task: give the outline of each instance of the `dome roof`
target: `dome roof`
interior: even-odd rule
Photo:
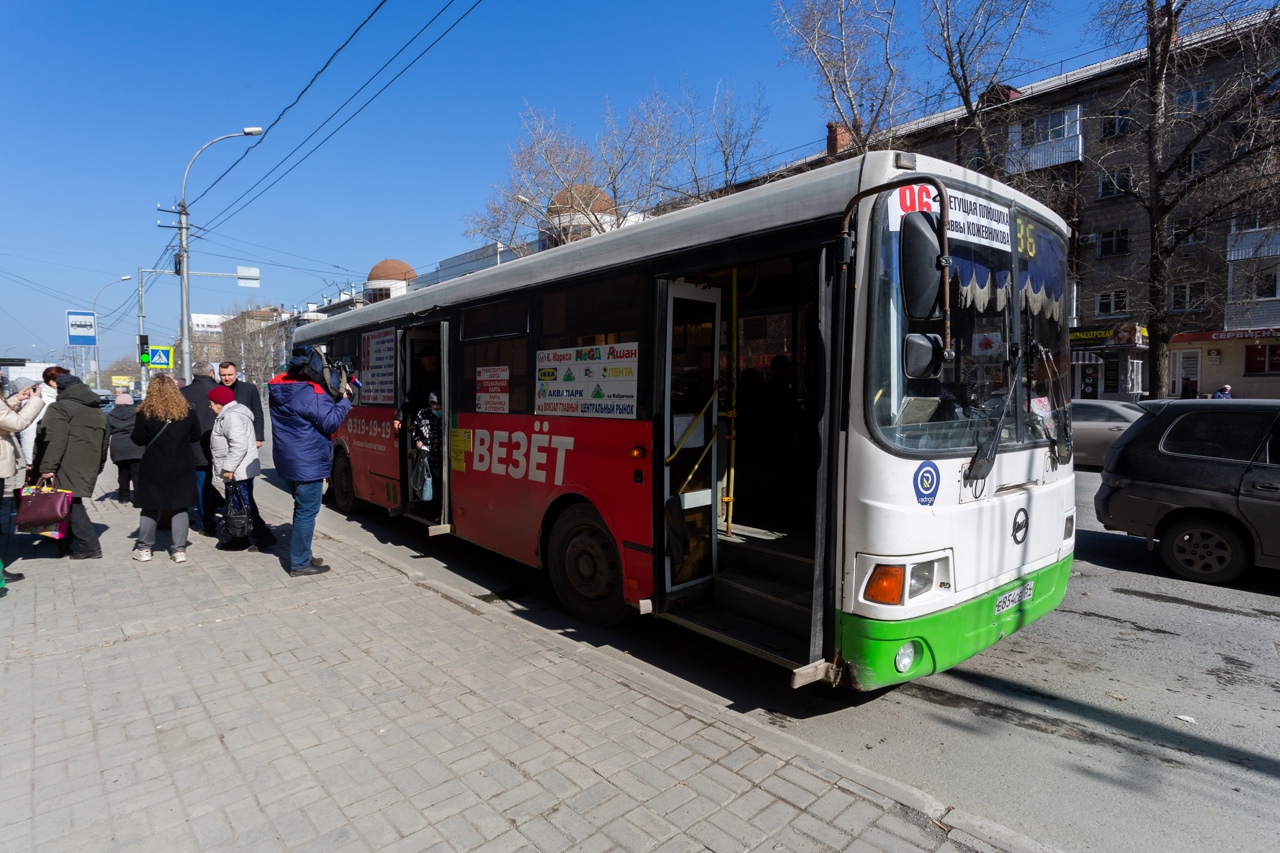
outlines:
[[[583,207],[589,205],[591,212],[596,214],[611,215],[616,213],[616,207],[606,192],[600,188],[590,184],[579,184],[569,188],[562,189],[554,196],[547,208],[547,216],[561,216],[581,211]]]
[[[416,278],[417,274],[407,263],[397,259],[385,259],[374,265],[368,275],[368,281],[385,281],[389,280],[406,281]]]

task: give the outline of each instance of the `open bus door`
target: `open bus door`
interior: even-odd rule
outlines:
[[[667,416],[664,450],[664,493],[665,525],[668,544],[663,588],[669,600],[672,593],[710,585],[716,572],[718,507],[716,495],[720,317],[720,289],[670,283],[667,296],[666,401]]]
[[[446,320],[408,328],[399,332],[397,383],[397,406],[407,420],[401,432],[400,453],[402,500],[397,513],[426,524],[429,536],[452,533],[450,509],[450,452],[449,441],[452,412],[449,378],[449,325]],[[441,402],[441,425],[442,435],[441,464],[432,476],[432,500],[424,502],[414,490],[412,475],[416,460],[416,450],[411,439],[413,418],[421,407],[427,405],[427,396],[436,392]],[[424,355],[435,361],[434,366],[422,364]]]

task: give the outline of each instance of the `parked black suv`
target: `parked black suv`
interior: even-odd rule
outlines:
[[[1172,572],[1184,578],[1210,583],[1223,583],[1235,579],[1251,565],[1280,568],[1280,400],[1164,400],[1140,404],[1147,412],[1114,443],[1105,460],[1101,487],[1095,497],[1095,515],[1108,530],[1119,530],[1160,542],[1161,559]]]

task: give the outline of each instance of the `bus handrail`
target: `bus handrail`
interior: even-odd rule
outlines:
[[[719,390],[717,389],[713,391],[711,396],[698,415],[690,424],[680,441],[673,451],[672,454],[665,459],[665,465],[669,467],[691,436],[695,426],[697,426],[708,411],[710,406],[718,396]]]

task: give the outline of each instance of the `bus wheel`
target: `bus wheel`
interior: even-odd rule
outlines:
[[[353,474],[349,457],[345,452],[338,452],[335,457],[330,483],[330,490],[333,496],[333,502],[335,509],[344,514],[351,514],[356,509],[356,501]]]
[[[552,585],[560,602],[572,616],[594,625],[607,627],[623,623],[636,612],[626,603],[623,592],[621,562],[614,542],[598,513],[588,504],[576,504],[559,516],[552,530],[549,545],[549,568]]]

